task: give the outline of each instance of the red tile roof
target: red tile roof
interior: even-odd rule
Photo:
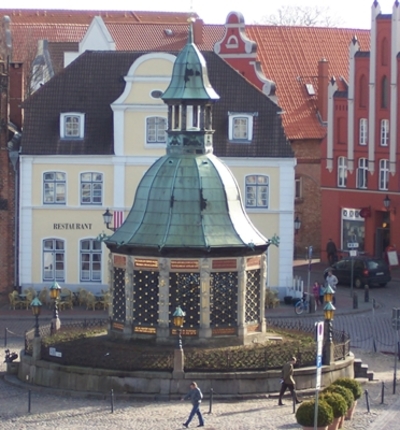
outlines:
[[[134,24],[116,23],[105,23],[116,45],[117,50],[165,51],[178,50],[182,49],[187,42],[188,36],[188,24],[146,24],[138,23]],[[212,51],[216,41],[222,38],[225,29],[224,25],[207,25],[203,27],[203,42],[195,41],[199,49]]]
[[[370,30],[308,27],[248,25],[246,29],[247,36],[258,44],[257,54],[266,77],[276,82],[276,93],[279,104],[285,112],[282,117],[288,139],[321,139],[326,133],[326,128],[321,125],[316,114],[316,96],[310,97],[305,90],[305,83],[311,83],[318,93],[317,77],[318,61],[325,57],[329,63],[329,76],[334,76],[338,79],[342,76],[348,81],[348,47],[353,36],[357,35],[363,52],[369,50]],[[171,13],[119,11],[61,11],[53,10],[45,11],[0,9],[0,15],[8,14],[11,18],[11,24],[13,39],[13,61],[28,61],[34,57],[38,39],[46,39],[50,42],[80,42],[94,16],[101,15],[116,43],[117,50],[170,51],[182,49],[187,39],[187,14]],[[200,50],[212,50],[215,43],[223,38],[224,25],[203,25],[203,42],[198,44]],[[173,32],[170,37],[166,32],[167,28]]]
[[[36,56],[38,40],[45,39],[51,42],[80,42],[84,36],[88,28],[88,24],[37,24],[11,23],[12,41],[12,62],[22,62],[27,63],[26,66],[28,70],[31,63]]]
[[[133,22],[174,23],[179,22],[186,23],[189,15],[192,16],[189,12],[170,12],[138,11],[113,11],[91,10],[57,10],[51,9],[47,10],[41,9],[0,9],[0,16],[8,15],[14,23],[18,23],[33,24],[37,23],[58,24],[64,24],[68,23],[77,24],[90,24],[95,16],[101,16],[105,22]],[[195,17],[199,16],[195,13]]]
[[[245,27],[247,36],[258,44],[257,54],[266,77],[273,80],[276,84],[276,92],[279,104],[285,112],[282,116],[285,131],[289,139],[320,139],[326,135],[326,128],[321,126],[316,114],[316,96],[310,98],[305,89],[305,83],[313,84],[317,94],[318,88],[317,81],[318,61],[325,57],[329,62],[329,77],[334,76],[338,79],[342,76],[348,81],[349,47],[353,35],[357,35],[362,50],[369,50],[370,42],[370,31],[336,28],[299,27],[250,25]]]

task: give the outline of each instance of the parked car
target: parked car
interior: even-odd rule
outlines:
[[[326,269],[324,273],[325,279],[330,268],[333,274],[338,278],[338,283],[340,284],[351,285],[351,274],[353,269],[353,286],[356,288],[360,288],[366,286],[378,285],[383,288],[391,280],[391,276],[389,267],[385,260],[377,258],[364,256],[360,256],[356,257],[346,257],[333,264],[331,267]]]

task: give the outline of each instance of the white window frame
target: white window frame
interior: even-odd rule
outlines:
[[[302,178],[300,177],[296,178],[295,179],[295,199],[301,199],[302,197]]]
[[[368,122],[367,118],[360,118],[359,123],[359,145],[367,145],[368,141]]]
[[[66,173],[57,171],[49,171],[43,173],[43,205],[66,205]],[[52,177],[45,178],[50,175],[54,175],[53,179]],[[48,197],[53,197],[48,201]]]
[[[246,209],[269,209],[270,180],[268,175],[260,174],[245,175],[245,203]]]
[[[102,249],[101,242],[93,238],[84,238],[79,241],[80,269],[80,282],[91,283],[100,283],[102,279]],[[83,243],[88,243],[89,247],[87,248],[83,248]]]
[[[77,139],[84,139],[84,133],[85,113],[69,112],[67,113],[60,113],[60,137],[63,139],[70,139],[72,140]],[[77,123],[76,131],[72,133],[68,132],[68,124],[71,119],[75,119]]]
[[[388,190],[389,182],[389,160],[387,159],[382,159],[380,160],[379,161],[379,190]]]
[[[42,278],[43,282],[56,281],[65,282],[66,264],[65,259],[66,253],[65,240],[57,238],[47,238],[42,240]]]
[[[254,120],[253,119],[256,114],[242,113],[233,113],[229,112],[228,137],[230,142],[245,143],[250,143],[253,138],[253,124]],[[235,136],[235,127],[245,124],[245,131],[244,136],[240,137],[241,136]]]
[[[389,145],[389,120],[387,119],[383,119],[381,120],[380,135],[380,146],[384,146],[385,147]]]
[[[338,168],[337,182],[337,186],[341,188],[345,188],[347,185],[347,158],[342,156],[338,157],[338,164],[337,168]]]
[[[146,117],[145,125],[146,129],[146,146],[154,147],[158,145],[164,147],[167,142],[167,134],[168,122],[166,117],[158,115],[155,115]],[[165,123],[164,136],[162,140],[159,136],[161,130],[159,122],[162,119]],[[150,126],[154,127],[154,133],[155,137],[154,140],[150,138],[151,133],[150,130]],[[149,123],[155,121],[155,125]]]
[[[358,159],[357,178],[357,182],[356,187],[359,189],[367,189],[368,187],[368,159],[366,158],[360,158]]]
[[[99,172],[82,172],[80,175],[80,205],[102,205],[103,199],[103,191],[104,177],[103,173]],[[102,178],[98,181],[94,176],[98,175]],[[86,179],[84,177],[90,174],[90,178]],[[98,192],[100,189],[100,195]],[[87,196],[87,191],[89,193]],[[89,197],[89,200],[86,198]]]

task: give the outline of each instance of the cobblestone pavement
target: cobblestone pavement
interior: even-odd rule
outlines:
[[[28,394],[26,389],[10,386],[0,379],[0,429],[15,429],[98,429],[109,428],[152,430],[157,429],[165,430],[180,429],[188,414],[190,406],[187,402],[171,401],[167,402],[123,400],[115,399],[114,413],[111,413],[110,402],[105,400],[83,399],[57,396],[32,392],[31,399],[31,413],[28,415]],[[216,400],[213,405],[212,414],[208,415],[208,404],[206,400],[203,406],[206,424],[205,429],[227,429],[232,430],[265,429],[269,430],[284,429],[295,429],[300,428],[296,422],[289,401],[284,407],[278,407],[276,399],[267,398],[247,400],[238,402],[221,402]],[[366,413],[364,398],[359,400],[353,421],[345,421],[344,429],[363,430],[370,429],[393,429],[397,427],[376,427],[370,424],[376,419],[389,405],[372,404],[372,410],[370,414]],[[369,388],[372,397],[379,398],[380,384],[375,384]],[[394,396],[385,402],[393,404]],[[195,419],[191,427],[198,426]]]
[[[51,391],[33,387],[31,391],[31,413],[28,413],[29,386],[22,387],[10,384],[0,377],[0,429],[16,430],[35,429],[105,429],[115,428],[124,429],[159,430],[181,429],[191,407],[187,402],[173,401],[141,401],[115,397],[114,413],[111,413],[111,401],[87,398],[55,395]],[[209,402],[206,397],[202,407],[206,422],[205,429],[248,430],[264,429],[268,430],[300,428],[295,419],[289,399],[286,399],[285,406],[278,408],[276,396],[228,402],[215,398],[212,409],[212,414],[208,414]],[[345,421],[344,430],[372,430],[395,429],[400,419],[396,414],[400,412],[400,394],[392,395],[393,367],[393,357],[387,356],[377,353],[365,353],[360,350],[358,354],[375,372],[376,381],[366,382],[363,388],[368,390],[371,412],[367,413],[365,394],[359,400],[353,421]],[[9,349],[18,351],[23,346],[18,339],[8,345]],[[381,396],[382,382],[384,382],[385,402],[381,405]],[[0,349],[0,353],[4,358],[4,346]],[[197,427],[196,418],[190,427]],[[0,370],[5,371],[3,362]],[[300,393],[303,399],[308,397]]]

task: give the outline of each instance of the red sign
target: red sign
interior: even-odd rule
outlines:
[[[371,216],[371,208],[369,207],[365,207],[360,210],[360,216],[364,218],[372,217]]]

